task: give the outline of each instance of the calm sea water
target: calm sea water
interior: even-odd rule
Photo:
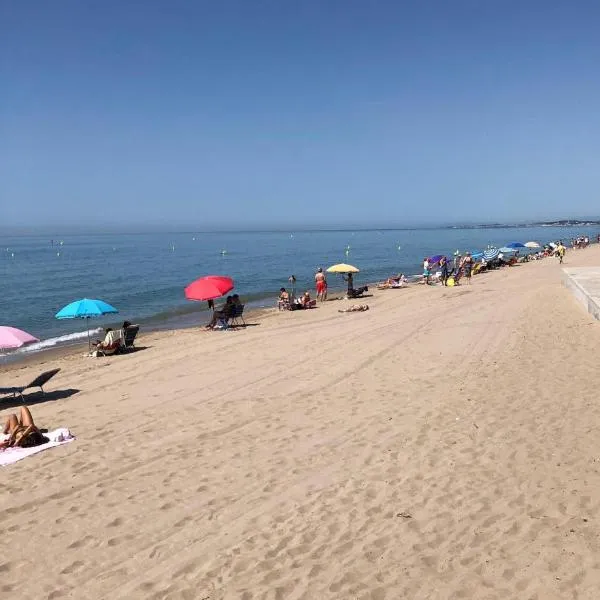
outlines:
[[[314,269],[340,262],[348,262],[362,269],[355,284],[372,282],[397,272],[418,273],[423,257],[434,254],[483,249],[489,244],[500,246],[515,241],[535,240],[542,243],[583,234],[595,239],[600,228],[578,228],[528,227],[524,228],[488,229],[389,230],[228,233],[109,234],[67,235],[51,243],[48,236],[0,237],[0,270],[2,285],[0,296],[0,324],[19,327],[42,339],[42,344],[34,346],[33,350],[72,340],[85,333],[84,322],[76,320],[56,320],[53,315],[67,303],[83,297],[104,299],[119,310],[118,321],[125,319],[152,327],[189,325],[202,322],[205,303],[192,303],[185,300],[183,290],[188,283],[203,275],[220,274],[232,276],[243,299],[257,305],[272,305],[281,286],[288,286],[288,278],[292,273],[297,277],[298,289],[312,289]],[[92,321],[95,328],[115,322],[115,316]],[[344,287],[339,276],[329,276],[330,287]]]

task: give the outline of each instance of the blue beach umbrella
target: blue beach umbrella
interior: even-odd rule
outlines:
[[[117,309],[102,300],[84,298],[73,302],[62,308],[55,316],[58,319],[65,319],[82,318],[87,320],[93,317],[99,317],[108,314],[113,314],[118,313]],[[91,344],[89,334],[89,323],[87,327],[88,341],[88,345],[91,350]]]
[[[506,247],[514,249],[520,248],[524,248],[526,247],[525,244],[518,242],[514,242],[507,244],[507,246]]]
[[[499,249],[499,252],[504,253],[513,253],[517,250],[516,249],[509,247],[503,247]]]

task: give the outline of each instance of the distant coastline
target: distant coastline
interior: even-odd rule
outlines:
[[[466,224],[446,226],[446,229],[506,229],[511,228],[544,227],[583,227],[600,226],[600,220],[589,220],[565,219],[564,220],[548,221],[542,221],[527,223],[503,223],[481,224]]]
[[[600,219],[593,219],[565,219],[549,221],[540,221],[493,223],[434,223],[430,224],[392,225],[360,224],[337,226],[333,225],[309,226],[300,224],[262,228],[241,228],[213,227],[193,229],[186,227],[150,227],[138,230],[134,227],[120,224],[109,227],[86,228],[74,227],[25,227],[0,225],[0,237],[36,237],[45,236],[49,239],[59,239],[64,236],[87,237],[126,234],[130,236],[141,236],[150,234],[197,235],[242,234],[254,234],[318,232],[397,231],[465,230],[484,229],[503,229],[545,227],[589,227],[600,226]]]

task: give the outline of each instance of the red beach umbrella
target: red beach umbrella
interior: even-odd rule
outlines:
[[[225,295],[234,288],[234,281],[230,277],[222,276],[206,276],[196,280],[188,285],[185,289],[185,295],[188,300],[201,301],[205,301],[217,298]]]

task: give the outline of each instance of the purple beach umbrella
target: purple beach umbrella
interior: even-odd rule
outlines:
[[[434,265],[440,261],[444,256],[445,255],[436,255],[432,257],[429,260],[430,265]]]

